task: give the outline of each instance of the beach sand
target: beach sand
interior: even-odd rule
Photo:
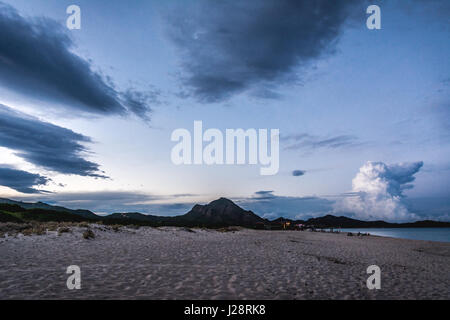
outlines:
[[[117,232],[98,224],[91,227],[96,237],[90,240],[83,239],[82,234],[85,228],[73,227],[72,232],[59,235],[54,231],[42,236],[22,236],[0,238],[0,299],[450,299],[450,243],[395,239],[372,236],[361,237],[327,233],[300,231],[268,231],[243,229],[235,232],[221,232],[213,230],[175,228],[170,227],[158,228],[142,227],[138,229],[124,228]],[[367,267],[375,264],[381,268],[381,290],[369,290],[366,285]],[[69,265],[78,265],[81,269],[81,290],[69,290],[66,285],[67,275],[66,270]]]

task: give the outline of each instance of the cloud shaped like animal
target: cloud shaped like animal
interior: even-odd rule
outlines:
[[[335,210],[339,212],[347,212],[353,214],[358,218],[370,220],[376,220],[380,219],[391,220],[406,220],[415,218],[414,214],[409,212],[405,204],[403,191],[414,187],[411,183],[415,180],[414,175],[422,168],[423,162],[402,163],[390,165],[380,162],[369,162],[362,166],[352,182],[352,193],[336,203]]]

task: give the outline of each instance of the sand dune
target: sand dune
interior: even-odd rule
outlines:
[[[275,231],[243,230],[232,232],[196,229],[192,232],[179,228],[158,228],[143,227],[138,230],[123,228],[118,233],[99,225],[91,227],[96,236],[94,240],[87,240],[82,237],[83,228],[72,228],[72,232],[59,235],[55,231],[43,236],[23,236],[0,238],[0,299],[243,299],[450,299],[450,243],[406,240],[377,237],[349,237],[344,234],[334,234],[292,231]],[[366,286],[366,268],[374,263],[382,270],[380,290],[368,290]],[[66,268],[70,265],[78,265],[81,269],[81,290],[68,290],[66,286]]]

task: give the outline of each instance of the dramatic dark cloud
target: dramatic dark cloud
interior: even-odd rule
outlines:
[[[160,91],[155,89],[144,92],[132,89],[128,89],[127,91],[122,94],[122,99],[127,106],[130,111],[145,120],[149,121],[149,105],[158,105],[161,103],[159,99],[160,95]]]
[[[38,193],[43,192],[33,187],[47,184],[51,180],[38,174],[33,174],[25,171],[14,169],[16,168],[5,166],[0,166],[0,186],[5,186],[20,192],[29,194],[34,193]]]
[[[90,62],[73,53],[74,44],[62,25],[53,20],[45,18],[24,18],[12,7],[0,2],[0,85],[16,92],[42,100],[49,101],[85,112],[97,114],[125,114],[130,112],[146,118],[150,110],[147,99],[139,99],[139,105],[136,104],[136,92],[130,101],[130,93],[125,93],[125,100],[122,99],[122,94],[116,90],[111,80],[94,71]]]
[[[99,165],[84,159],[83,156],[88,151],[83,144],[91,142],[90,138],[74,132],[68,129],[51,124],[26,115],[0,104],[0,146],[12,149],[17,156],[22,158],[28,162],[48,170],[61,173],[104,178],[105,177],[99,169]]]
[[[314,149],[323,148],[336,149],[346,147],[351,147],[358,146],[362,144],[357,137],[350,135],[343,135],[323,137],[302,133],[304,134],[290,135],[281,137],[282,142],[287,145],[285,149],[289,150],[306,149]]]
[[[292,173],[292,175],[298,177],[298,176],[302,176],[307,172],[303,170],[294,170]]]
[[[169,15],[169,33],[171,38],[182,53],[182,66],[185,72],[183,80],[187,91],[201,101],[210,102],[225,100],[234,94],[249,90],[256,92],[258,96],[277,97],[272,88],[277,85],[298,79],[298,68],[303,67],[318,58],[333,51],[335,44],[347,20],[359,13],[363,22],[366,7],[364,1],[348,0],[276,0],[242,1],[229,0],[213,1],[203,0],[190,3],[183,3],[176,12]]]

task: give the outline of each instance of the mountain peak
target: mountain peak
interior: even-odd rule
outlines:
[[[210,203],[207,205],[212,207],[227,206],[234,206],[238,207],[234,202],[226,198],[222,197],[218,199],[210,202]]]
[[[229,225],[252,226],[256,223],[264,220],[252,212],[243,209],[230,200],[223,197],[213,201],[206,205],[195,205],[190,212],[188,212],[183,218],[193,221],[197,221],[211,225]]]

